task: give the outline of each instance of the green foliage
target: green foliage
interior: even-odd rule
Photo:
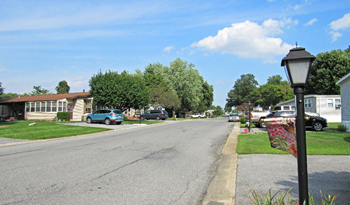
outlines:
[[[57,112],[57,120],[63,121],[64,118],[65,120],[66,121],[70,121],[70,112]]]
[[[59,86],[55,86],[57,87],[55,88],[57,92],[57,94],[68,93],[69,93],[70,88],[65,80],[61,81],[60,81],[58,85]]]
[[[289,193],[292,189],[291,187],[284,195],[282,192],[280,196],[277,195],[281,192],[279,191],[274,194],[271,193],[271,189],[266,195],[265,198],[262,197],[253,190],[249,190],[250,196],[250,198],[254,205],[298,205],[300,204],[298,200],[290,200],[290,193]],[[335,205],[335,203],[337,196],[335,196],[331,197],[331,195],[325,196],[327,195],[322,196],[322,191],[320,191],[321,195],[322,205]],[[316,204],[313,197],[312,197],[309,192],[309,205],[316,205]],[[302,204],[305,205],[306,201]]]
[[[200,75],[198,70],[194,69],[194,64],[184,61],[178,58],[176,60],[170,63],[170,67],[163,65],[159,63],[150,64],[146,67],[144,72],[144,76],[151,75],[157,75],[162,77],[166,85],[169,86],[170,91],[178,96],[180,103],[181,107],[178,109],[185,111],[202,111],[206,110],[212,104],[213,100],[213,86],[209,85]],[[153,84],[157,84],[156,79],[152,80]],[[159,85],[161,82],[159,80]]]
[[[335,83],[350,72],[350,54],[349,47],[346,51],[339,50],[333,50],[329,52],[319,53],[316,58],[311,67],[310,73],[308,81],[308,85],[305,88],[305,94],[315,94],[340,95],[340,86]]]
[[[341,124],[339,125],[338,126],[337,130],[341,132],[347,132],[348,129],[345,125]]]
[[[95,75],[93,75],[89,82],[90,92],[94,99],[94,104],[103,107],[121,109],[119,110],[124,111],[129,108],[142,106],[143,107],[148,105],[150,96],[149,89],[145,84],[144,79],[140,76],[136,74],[135,75],[129,74],[125,71],[120,74],[116,73],[118,72],[109,71],[104,74],[100,71]]]
[[[266,195],[265,198],[262,197],[253,190],[249,190],[250,196],[251,194],[250,198],[254,205],[289,205],[296,204],[296,202],[294,202],[290,201],[290,196],[289,192],[293,189],[291,187],[284,195],[282,192],[280,196],[277,195],[281,192],[279,191],[274,194],[271,193],[271,189]]]
[[[0,99],[4,98],[3,97],[3,92],[4,88],[2,87],[2,83],[0,81]]]
[[[40,87],[42,86],[33,86],[33,90],[34,89],[30,94],[31,95],[43,95],[50,94],[49,90],[42,88]]]
[[[167,91],[165,87],[161,87],[160,86],[156,87],[151,87],[150,90],[150,103],[153,105],[160,105],[165,108],[176,108],[180,106],[181,104],[181,103],[177,95],[168,90]]]
[[[219,116],[223,114],[224,113],[222,107],[221,109],[221,105],[220,107],[219,105],[215,107],[214,110],[213,115],[215,116]]]
[[[260,88],[254,89],[251,94],[252,96],[256,96],[255,97],[251,99],[257,99],[254,103],[258,104],[266,110],[267,109],[271,106],[274,106],[280,102],[282,102],[288,100],[293,99],[294,95],[293,89],[292,89],[287,81],[281,81],[282,77],[278,75],[274,75],[276,76],[269,77],[268,82],[265,84],[260,86]]]
[[[241,125],[242,124],[246,124],[246,120],[245,122],[246,117],[241,117],[240,120]]]
[[[234,87],[230,90],[228,94],[228,98],[226,99],[227,103],[228,104],[226,105],[231,107],[240,105],[246,102],[250,101],[254,103],[255,101],[250,94],[251,94],[251,92],[257,88],[258,84],[259,83],[255,80],[255,76],[252,74],[247,74],[245,75],[241,75],[241,78],[236,81]]]

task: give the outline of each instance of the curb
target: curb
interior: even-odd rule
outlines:
[[[222,161],[219,165],[217,174],[210,183],[208,187],[206,195],[203,200],[202,205],[235,205],[236,180],[237,168],[237,158],[238,156],[236,152],[238,140],[237,138],[240,133],[240,123],[236,123],[231,133],[228,137],[226,142],[222,150],[220,157]]]

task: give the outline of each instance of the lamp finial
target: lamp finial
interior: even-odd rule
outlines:
[[[298,43],[296,41],[296,48],[298,48]]]

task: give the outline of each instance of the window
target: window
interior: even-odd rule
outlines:
[[[46,112],[51,112],[51,101],[47,101],[49,102],[46,102]]]
[[[28,102],[27,101],[25,105],[26,107],[26,112],[30,112],[30,103]]]
[[[67,112],[67,102],[63,102],[63,112]]]
[[[311,108],[311,100],[309,99],[305,100],[304,99],[304,104],[305,106],[303,107],[307,108]]]
[[[327,99],[327,107],[334,107],[333,103],[333,99]]]
[[[35,112],[35,102],[31,102],[30,105],[30,112]]]
[[[339,99],[335,99],[335,109],[340,109],[341,107],[341,100]]]
[[[42,102],[41,103],[41,112],[45,112],[46,108],[46,102],[44,101]],[[38,103],[39,103],[39,102],[38,101]]]
[[[57,111],[57,107],[55,106],[57,106],[57,102],[56,101],[52,101],[51,103],[52,105],[51,109],[53,109],[50,111],[55,112]]]
[[[62,104],[64,103],[59,101],[58,104],[58,112],[62,112]]]
[[[288,106],[283,106],[283,110],[290,110],[290,107]]]

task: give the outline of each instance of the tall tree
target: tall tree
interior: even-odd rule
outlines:
[[[129,74],[125,71],[120,74],[116,73],[118,72],[109,71],[104,74],[100,71],[95,75],[93,75],[89,82],[90,92],[94,98],[93,103],[101,107],[114,108],[119,109],[123,111],[130,108],[137,108],[140,106],[144,106],[148,105],[149,101],[149,90],[145,83],[143,78],[138,75]]]
[[[3,89],[2,84],[0,81],[0,99],[2,99],[4,97],[2,96],[3,94],[4,87]]]
[[[65,80],[59,82],[58,86],[56,86],[56,88],[57,94],[68,93],[69,93],[70,88]]]
[[[208,83],[207,81],[203,81],[202,86],[202,98],[199,105],[197,109],[197,111],[202,113],[203,112],[209,109],[209,108],[212,104],[214,99],[214,93],[213,95],[214,90],[213,86]]]
[[[305,88],[305,94],[319,94],[340,95],[340,86],[336,84],[337,81],[350,72],[350,47],[344,51],[340,50],[333,50],[329,52],[319,53],[316,58],[311,67],[308,84]]]
[[[230,90],[228,94],[228,98],[226,99],[228,106],[232,106],[231,107],[240,105],[245,102],[251,101],[253,104],[256,100],[251,98],[253,97],[250,94],[253,90],[257,88],[258,84],[259,83],[255,80],[255,76],[252,74],[244,74],[246,75],[241,75],[241,78],[236,81],[234,87]]]
[[[49,90],[42,88],[40,87],[42,86],[33,86],[33,90],[34,89],[30,94],[31,95],[43,95],[50,94]]]

